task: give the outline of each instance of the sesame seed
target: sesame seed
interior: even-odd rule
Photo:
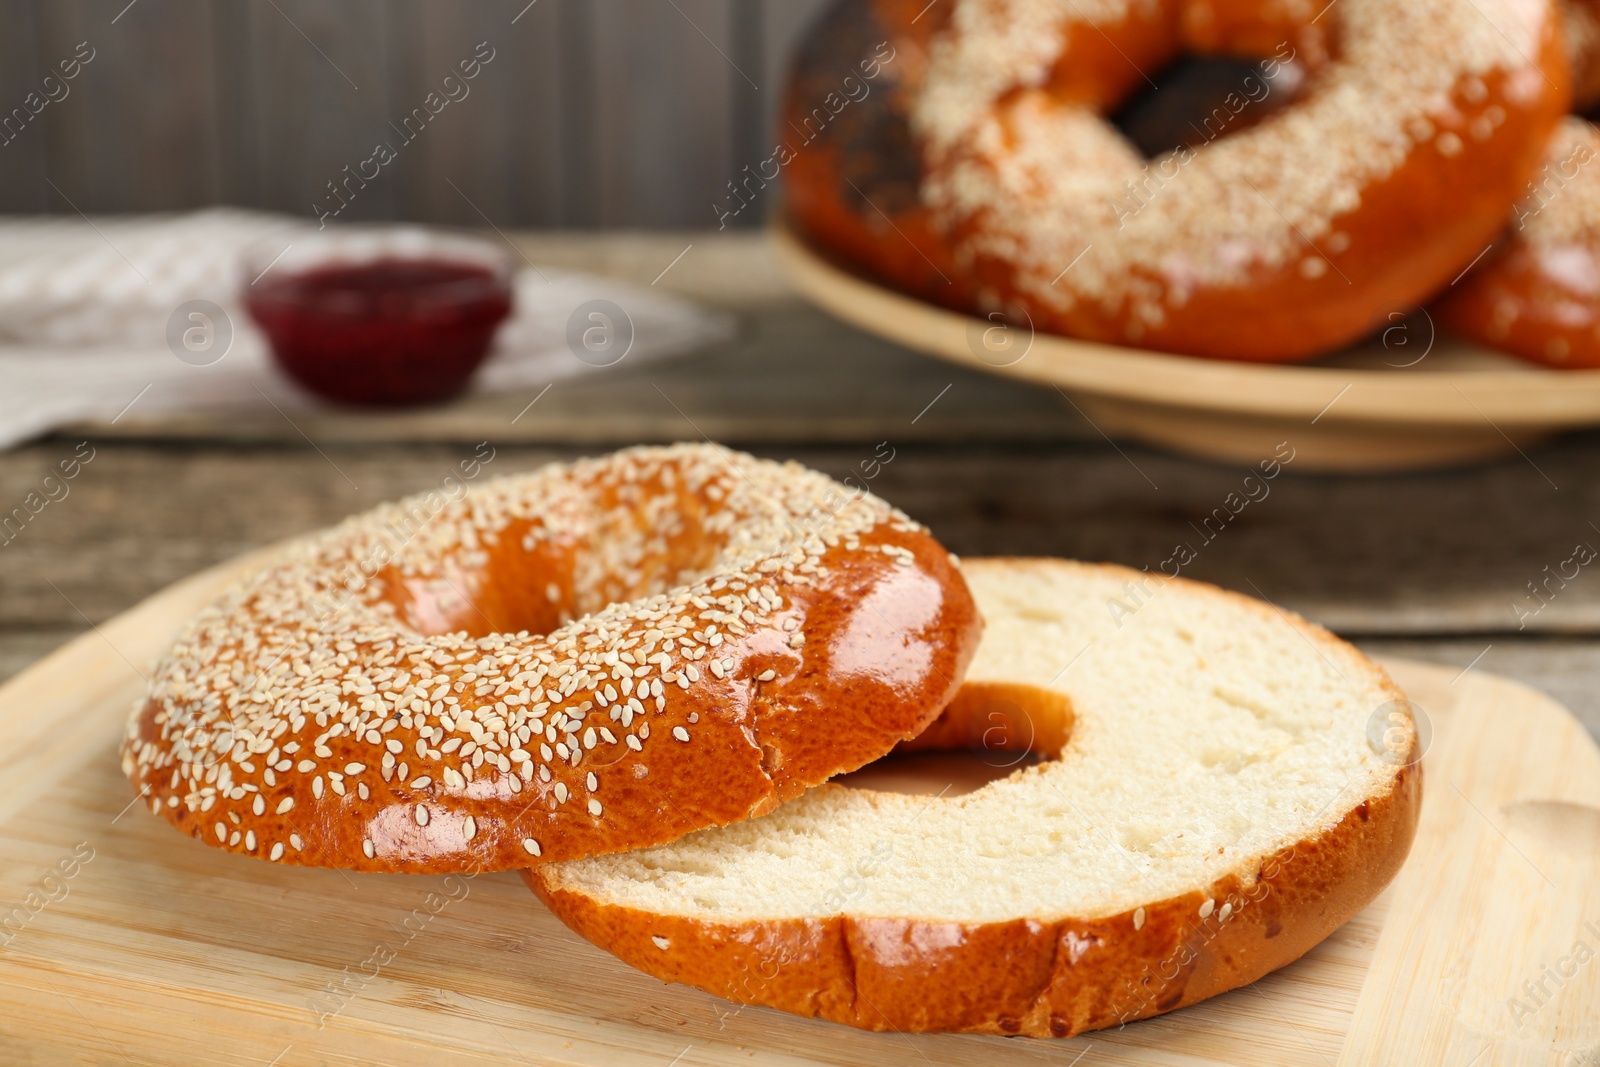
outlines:
[[[670,940],[665,937],[657,935],[652,935],[651,939],[653,943],[658,949],[667,950],[670,945]]]
[[[270,851],[269,858],[272,861],[277,861],[284,855],[284,845],[280,842],[274,843]]]
[[[429,814],[428,809],[419,803],[415,808],[415,821],[420,826],[427,826],[429,821]]]
[[[1146,920],[1146,912],[1144,907],[1138,907],[1133,914],[1133,924],[1136,931],[1141,930]]]
[[[1219,921],[1226,922],[1229,918],[1233,910],[1233,905],[1229,902],[1225,902],[1219,912]]]
[[[776,672],[772,669],[765,670],[758,676],[758,680],[762,682],[772,682],[776,677]]]
[[[123,758],[153,810],[216,811],[216,839],[237,838],[240,813],[263,817],[269,802],[280,816],[311,803],[307,825],[319,825],[329,791],[372,799],[364,771],[380,763],[383,779],[427,790],[437,778],[454,791],[490,776],[501,798],[535,779],[549,784],[557,760],[578,767],[602,741],[642,752],[649,704],[663,712],[667,685],[700,683],[700,665],[724,680],[735,674],[740,657],[722,657],[747,634],[776,627],[791,584],[814,581],[827,547],[891,524],[897,514],[870,496],[841,508],[826,501],[839,487],[821,475],[701,445],[640,449],[499,481],[440,511],[423,498],[389,504],[296,544],[284,557],[248,578],[197,617],[150,682],[148,735],[128,740]],[[489,546],[514,523],[524,550],[586,536],[614,520],[660,509],[669,521],[650,528],[637,556],[607,546],[573,589],[558,594],[563,614],[574,604],[605,603],[605,589],[647,586],[639,559],[653,559],[665,545],[684,485],[712,505],[712,536],[737,537],[726,567],[675,590],[605,606],[548,634],[421,635],[398,623],[381,583],[362,580],[374,546],[384,544],[388,566],[404,583],[436,583],[452,566],[486,567]],[[393,533],[420,502],[436,517],[396,549]],[[800,518],[813,536],[798,550],[787,533]],[[630,487],[617,503],[591,504],[612,484]],[[270,850],[305,847],[295,834]],[[744,548],[767,543],[780,547],[765,555]],[[415,778],[405,760],[413,751],[419,764]],[[592,770],[583,779],[592,793],[599,779]],[[554,785],[560,803],[569,795],[565,782]],[[375,845],[363,838],[363,853],[374,859]],[[783,623],[804,620],[793,606]]]
[[[597,817],[601,815],[602,811],[602,806],[600,801],[595,798],[590,798],[588,802],[588,809],[591,815]]]
[[[476,830],[475,818],[469,814],[463,821],[462,826],[464,840],[470,840],[475,836]]]
[[[568,798],[569,792],[568,788],[564,782],[557,782],[554,787],[554,793],[557,799],[558,803],[565,803]]]
[[[675,726],[672,731],[674,738],[681,742],[687,742],[691,739],[688,731],[682,726]]]
[[[303,851],[303,842],[300,836],[296,833],[292,833],[290,836],[290,843],[293,848],[298,851]]]
[[[244,840],[247,852],[256,850],[256,835],[253,829],[246,832]]]
[[[1215,900],[1209,898],[1199,907],[1199,916],[1203,919],[1209,917],[1212,913],[1215,907]]]
[[[535,840],[531,838],[525,838],[522,842],[523,848],[529,853],[534,856],[540,856],[542,851],[539,843]]]

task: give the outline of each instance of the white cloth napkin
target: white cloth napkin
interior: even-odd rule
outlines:
[[[299,222],[286,217],[231,209],[214,209],[187,214],[96,219],[57,217],[0,220],[0,448],[8,447],[69,421],[186,412],[304,409],[321,403],[276,371],[262,335],[237,299],[243,284],[242,252],[254,244],[292,243]],[[659,360],[726,339],[735,329],[731,317],[659,291],[605,278],[529,266],[517,273],[515,312],[498,333],[494,351],[473,380],[473,391],[496,392],[531,387],[603,369],[576,356],[568,343],[568,321],[580,306],[595,299],[613,302],[632,320],[633,342],[618,368]],[[179,360],[167,342],[169,319],[180,304],[205,299],[224,309],[233,334],[225,356],[205,366]]]

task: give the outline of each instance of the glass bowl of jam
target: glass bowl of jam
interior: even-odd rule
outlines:
[[[265,333],[278,366],[294,381],[326,399],[354,406],[411,406],[441,402],[459,394],[489,353],[495,332],[512,311],[514,266],[510,255],[500,246],[478,238],[415,228],[350,227],[286,235],[253,247],[245,254],[243,299],[248,312]]]

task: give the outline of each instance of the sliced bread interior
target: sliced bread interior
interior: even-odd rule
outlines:
[[[1411,842],[1421,792],[1415,733],[1402,693],[1354,647],[1274,606],[1204,585],[1111,566],[1019,559],[966,561],[963,570],[988,626],[961,693],[937,724],[908,747],[972,747],[993,763],[1030,749],[1046,758],[965,795],[924,796],[825,785],[758,818],[643,850],[548,865],[527,873],[531,885],[577,932],[652,974],[734,998],[876,1029],[957,1030],[1061,1036],[1165,1011],[1240,985],[1296,958],[1370,901],[1398,869]]]

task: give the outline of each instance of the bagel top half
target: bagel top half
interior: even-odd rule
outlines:
[[[922,528],[880,500],[791,463],[781,465],[705,444],[641,449],[422,495],[381,507],[293,545],[280,559],[235,585],[189,624],[166,655],[128,723],[122,766],[151,810],[207,844],[273,861],[378,871],[431,872],[502,869],[652,844],[763,812],[826,778],[869,762],[927,726],[952,696],[982,627],[953,558]]]
[[[966,794],[931,796],[824,785],[760,818],[640,851],[541,867],[525,875],[558,916],[587,938],[651,974],[740,1000],[873,1029],[1065,1036],[1167,1011],[1249,982],[1303,954],[1369,902],[1398,870],[1413,837],[1420,801],[1420,766],[1411,708],[1387,676],[1353,647],[1269,605],[1185,580],[1060,560],[965,560],[963,566],[987,625],[966,683],[948,711],[913,747],[976,747],[992,757],[1029,749],[1053,757]]]

